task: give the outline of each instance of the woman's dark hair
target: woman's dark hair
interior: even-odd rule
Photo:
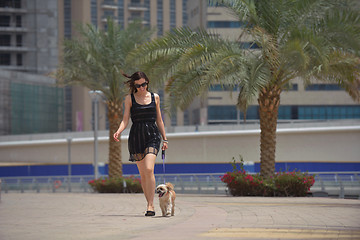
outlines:
[[[130,76],[124,73],[122,73],[122,74],[124,77],[131,79],[124,83],[127,84],[129,86],[131,93],[136,93],[137,91],[136,87],[135,86],[135,81],[141,79],[143,77],[148,85],[150,81],[149,80],[145,73],[140,71],[137,71]],[[147,85],[147,89],[148,91],[148,87]]]

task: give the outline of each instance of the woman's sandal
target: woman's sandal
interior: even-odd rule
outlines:
[[[155,211],[146,211],[145,216],[155,216]]]

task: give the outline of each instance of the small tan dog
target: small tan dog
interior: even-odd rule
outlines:
[[[167,183],[165,184],[161,184],[157,186],[156,191],[159,195],[159,199],[160,207],[162,211],[162,216],[170,216],[168,215],[174,216],[175,204],[175,200],[176,196],[173,185],[171,183]]]

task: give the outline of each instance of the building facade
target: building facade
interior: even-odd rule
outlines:
[[[52,132],[64,131],[64,112],[63,89],[55,86],[55,80],[45,76],[55,69],[58,63],[59,54],[58,47],[58,20],[57,1],[26,0],[0,0],[0,7],[0,124],[0,135],[35,133]]]
[[[207,0],[0,0],[0,72],[0,84],[1,88],[0,103],[0,134],[39,133],[53,131],[91,131],[93,127],[93,105],[87,90],[83,87],[73,87],[57,88],[52,79],[45,76],[50,72],[55,70],[61,58],[63,40],[77,37],[75,24],[91,23],[102,29],[107,28],[107,20],[110,16],[121,26],[126,28],[130,22],[140,19],[144,25],[157,28],[154,38],[160,36],[174,28],[185,26],[195,29],[200,27],[207,28],[208,32],[236,41],[242,32],[242,25],[222,6],[207,6]],[[345,91],[335,85],[321,84],[304,85],[302,79],[296,79],[288,91],[282,92],[279,113],[279,120],[292,120],[360,118],[360,105],[352,101]],[[174,107],[170,109],[171,116],[165,115],[165,126],[172,126],[240,123],[244,115],[235,107],[239,89],[224,89],[219,86],[213,86],[205,96],[196,99],[186,111],[182,112]],[[48,108],[38,103],[44,101],[53,103],[51,113],[57,120],[53,120],[51,129],[44,124],[34,127],[36,123],[41,123],[43,118],[41,111]],[[100,104],[99,115],[99,130],[108,129],[105,104]],[[247,120],[258,120],[258,106],[255,101],[249,108],[247,114]],[[243,36],[241,44],[255,48],[250,37]],[[27,100],[19,96],[24,92],[28,96]],[[165,93],[159,89],[162,99],[166,98]],[[33,104],[38,106],[37,111],[30,104],[35,99]],[[23,126],[17,128],[18,122],[22,122]],[[8,71],[22,73],[13,75]],[[38,76],[39,81],[33,80]],[[46,97],[40,96],[47,93]],[[63,101],[59,101],[62,95]]]
[[[52,79],[45,76],[55,70],[61,58],[63,39],[70,39],[77,36],[75,25],[91,23],[102,29],[107,29],[107,19],[111,16],[120,26],[127,28],[128,24],[136,19],[140,19],[144,25],[154,27],[158,30],[154,37],[160,36],[175,27],[188,26],[195,28],[206,25],[206,0],[198,0],[194,1],[186,0],[0,0],[0,72],[0,83],[3,87],[0,99],[1,106],[0,121],[1,135],[16,134],[70,131],[91,131],[93,127],[93,105],[87,90],[83,87],[73,87],[57,88]],[[31,122],[41,122],[41,114],[30,114],[32,108],[27,103],[32,101],[26,101],[18,96],[22,91],[12,91],[12,87],[28,92],[29,98],[38,101],[55,102],[59,104],[53,108],[63,110],[63,118],[57,118],[59,122],[53,125],[58,127],[50,129],[43,124],[36,128],[26,120],[32,118]],[[58,94],[51,94],[44,98],[40,96],[45,91],[27,91],[28,87],[33,88],[42,88],[42,84],[51,91],[60,92],[64,100],[60,104]],[[106,110],[105,104],[100,104],[99,115],[99,129],[107,129]],[[174,114],[172,118],[166,117],[165,121],[166,125],[181,123],[183,114]],[[14,130],[15,119],[19,119],[24,125],[22,129]],[[7,71],[22,72],[22,74],[12,74]],[[33,81],[36,74],[41,81]],[[38,105],[40,113],[45,108]],[[17,114],[15,109],[27,114]],[[13,78],[8,78],[9,73]]]
[[[74,27],[74,23],[91,23],[101,29],[106,29],[107,25],[107,18],[112,18],[121,26],[125,28],[134,20],[140,20],[145,26],[156,27],[157,31],[153,37],[161,36],[171,29],[184,26],[188,26],[192,28],[206,27],[206,14],[207,0],[197,0],[193,1],[187,0],[58,0],[59,18],[59,42],[61,43],[64,38],[69,38],[77,36]],[[93,129],[92,123],[93,113],[91,101],[87,89],[80,87],[69,87],[65,89],[66,120],[66,129],[73,131],[88,131]],[[174,109],[171,117],[166,115],[164,124],[168,126],[172,125],[183,124],[183,113],[178,110]],[[106,106],[100,103],[99,116],[100,114],[99,129],[107,129],[106,112]],[[163,91],[159,92],[163,100],[165,97]]]
[[[314,83],[316,84],[304,85],[303,79],[295,79],[289,89],[281,94],[281,99],[278,116],[279,120],[319,120],[342,119],[360,119],[360,105],[352,100],[348,94],[336,84]],[[223,124],[230,123],[234,124],[239,123],[243,120],[243,114],[236,107],[236,105],[239,89],[225,89],[218,85],[210,88],[207,97],[201,101],[203,105],[200,118],[207,119],[203,124]],[[207,11],[207,29],[209,33],[218,35],[236,42],[242,32],[242,24],[233,16],[229,12],[225,7],[217,6],[208,6]],[[258,106],[257,102],[253,102],[248,109],[246,116],[247,120],[259,120]],[[251,40],[251,38],[243,35],[239,44],[256,49],[257,47]]]
[[[56,1],[25,0],[2,0],[0,3],[0,70],[12,70],[26,72],[37,73],[41,74],[46,73],[56,68],[58,61],[58,35],[57,6]]]

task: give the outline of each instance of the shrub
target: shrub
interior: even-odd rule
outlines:
[[[295,197],[306,196],[312,185],[314,184],[315,180],[313,175],[308,175],[307,173],[303,173],[299,171],[287,172],[278,172],[275,176],[268,179],[264,179],[260,174],[249,174],[244,170],[243,165],[243,160],[240,155],[240,169],[237,169],[236,162],[234,158],[232,164],[233,168],[233,172],[227,172],[225,175],[221,176],[221,181],[227,184],[227,186],[231,195],[236,196],[293,196]]]
[[[126,178],[121,177],[109,178],[102,178],[91,180],[88,183],[95,192],[102,193],[125,193],[123,192],[132,193],[137,193],[142,192],[141,184],[140,179],[138,179],[133,176]]]
[[[313,175],[308,175],[307,173],[303,173],[299,171],[293,171],[291,172],[280,172],[276,174],[273,180],[276,188],[276,195],[279,196],[293,196],[295,197],[306,196],[308,192],[313,185],[315,181],[315,179]]]
[[[130,176],[130,177],[124,179],[126,184],[126,192],[131,193],[139,193],[143,192],[142,189],[141,182],[139,178],[135,178],[134,176]]]
[[[236,196],[272,196],[273,192],[272,186],[268,184],[266,180],[265,180],[258,174],[253,175],[249,174],[242,170],[234,172],[236,171],[226,173],[225,175],[221,177],[221,181],[226,183],[231,195]]]

